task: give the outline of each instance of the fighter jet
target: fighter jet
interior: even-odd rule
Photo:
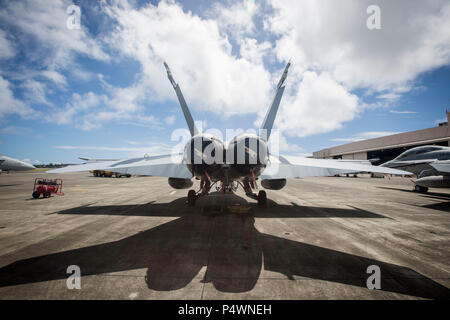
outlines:
[[[92,170],[107,170],[127,174],[168,177],[168,184],[175,189],[188,189],[192,187],[194,177],[200,181],[200,189],[196,191],[192,189],[188,192],[188,204],[193,207],[198,197],[207,195],[215,184],[217,189],[225,193],[235,191],[240,185],[248,196],[257,199],[258,205],[265,206],[267,199],[266,192],[260,189],[257,195],[258,185],[258,180],[264,189],[279,190],[286,186],[287,179],[314,176],[328,176],[333,175],[337,172],[370,172],[399,175],[410,175],[409,172],[383,167],[341,161],[272,155],[269,151],[268,142],[283,93],[288,72],[291,62],[287,64],[276,88],[274,97],[261,126],[258,134],[245,133],[237,136],[226,144],[216,137],[198,130],[179,86],[175,81],[168,65],[164,62],[168,78],[175,91],[190,132],[190,139],[185,146],[182,154],[147,157],[100,163],[89,163],[47,171],[51,173],[59,173]]]
[[[450,161],[450,147],[430,145],[429,145],[412,148],[404,152],[392,160],[382,164],[380,166],[403,170],[407,170],[414,173],[418,177],[414,181],[414,191],[421,192],[427,192],[429,187],[444,188],[450,188]]]
[[[36,168],[32,165],[23,161],[5,156],[4,155],[0,155],[0,173],[1,175],[2,171],[7,171],[9,172],[10,170],[17,171],[22,171],[35,169]]]

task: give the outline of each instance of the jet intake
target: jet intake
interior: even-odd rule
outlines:
[[[285,187],[287,181],[285,180],[287,179],[265,179],[261,181],[261,186],[266,189],[273,190],[279,190]]]
[[[191,179],[175,178],[168,178],[168,182],[171,187],[175,189],[185,189],[189,188],[193,185],[193,181]]]

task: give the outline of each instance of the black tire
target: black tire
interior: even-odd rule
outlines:
[[[266,207],[267,205],[267,196],[265,191],[264,190],[260,190],[257,197],[258,205],[260,207]]]
[[[195,190],[189,190],[188,195],[188,205],[191,206],[195,206],[196,198],[196,194]]]
[[[424,193],[428,192],[428,187],[424,187],[417,185],[415,185],[414,190],[415,192]]]
[[[36,191],[35,190],[32,194],[32,197],[36,199],[38,199],[40,197],[40,193]]]
[[[119,173],[115,173],[115,177],[118,178],[122,177],[121,176],[121,174]]]

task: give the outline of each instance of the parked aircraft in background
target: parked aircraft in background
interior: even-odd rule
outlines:
[[[49,173],[58,173],[93,170],[105,170],[130,174],[169,177],[168,182],[171,187],[178,189],[187,189],[193,185],[192,178],[200,179],[200,191],[188,190],[188,205],[194,205],[197,198],[208,194],[211,188],[215,185],[225,192],[231,192],[241,186],[247,195],[257,199],[259,205],[266,205],[266,192],[261,189],[257,195],[253,192],[258,189],[258,179],[264,189],[281,190],[286,184],[286,179],[313,176],[328,176],[333,175],[337,172],[370,172],[401,175],[409,175],[409,172],[389,168],[342,161],[270,155],[268,147],[268,143],[274,121],[285,87],[285,82],[291,62],[286,65],[282,76],[277,85],[275,95],[262,124],[259,134],[245,133],[237,136],[226,145],[219,139],[210,134],[203,133],[198,131],[180,88],[173,78],[168,65],[164,63],[169,80],[175,90],[191,135],[190,141],[185,145],[184,153],[179,155],[148,157],[115,161],[89,163],[49,171]]]
[[[380,165],[382,167],[386,167],[409,171],[413,173],[418,177],[413,181],[415,185],[413,190],[420,192],[427,192],[429,187],[444,188],[450,187],[450,147],[431,145],[421,146],[409,149],[398,156],[394,159]]]
[[[26,162],[16,159],[12,158],[2,155],[0,155],[0,175],[2,171],[7,171],[9,172],[10,170],[17,171],[22,171],[36,169],[34,166]]]

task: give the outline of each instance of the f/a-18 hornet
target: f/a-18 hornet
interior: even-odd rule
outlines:
[[[341,161],[273,155],[269,153],[268,143],[276,115],[284,90],[290,62],[286,66],[280,80],[277,85],[275,95],[260,128],[258,134],[250,133],[244,133],[235,137],[227,144],[210,134],[204,133],[198,130],[179,86],[174,79],[168,65],[164,62],[168,78],[175,91],[189,129],[191,137],[185,146],[183,153],[158,156],[147,156],[140,158],[82,164],[49,171],[51,173],[60,173],[91,170],[106,170],[128,174],[167,177],[169,185],[176,189],[187,189],[192,187],[193,183],[192,178],[200,179],[200,187],[199,191],[189,190],[188,195],[188,204],[193,206],[199,196],[207,196],[213,186],[224,192],[231,192],[241,186],[247,195],[257,199],[259,205],[265,205],[267,199],[265,190],[254,193],[258,188],[258,179],[263,189],[280,190],[286,185],[286,179],[313,176],[329,176],[341,172],[369,172],[399,175],[409,175],[409,172],[388,168]]]

